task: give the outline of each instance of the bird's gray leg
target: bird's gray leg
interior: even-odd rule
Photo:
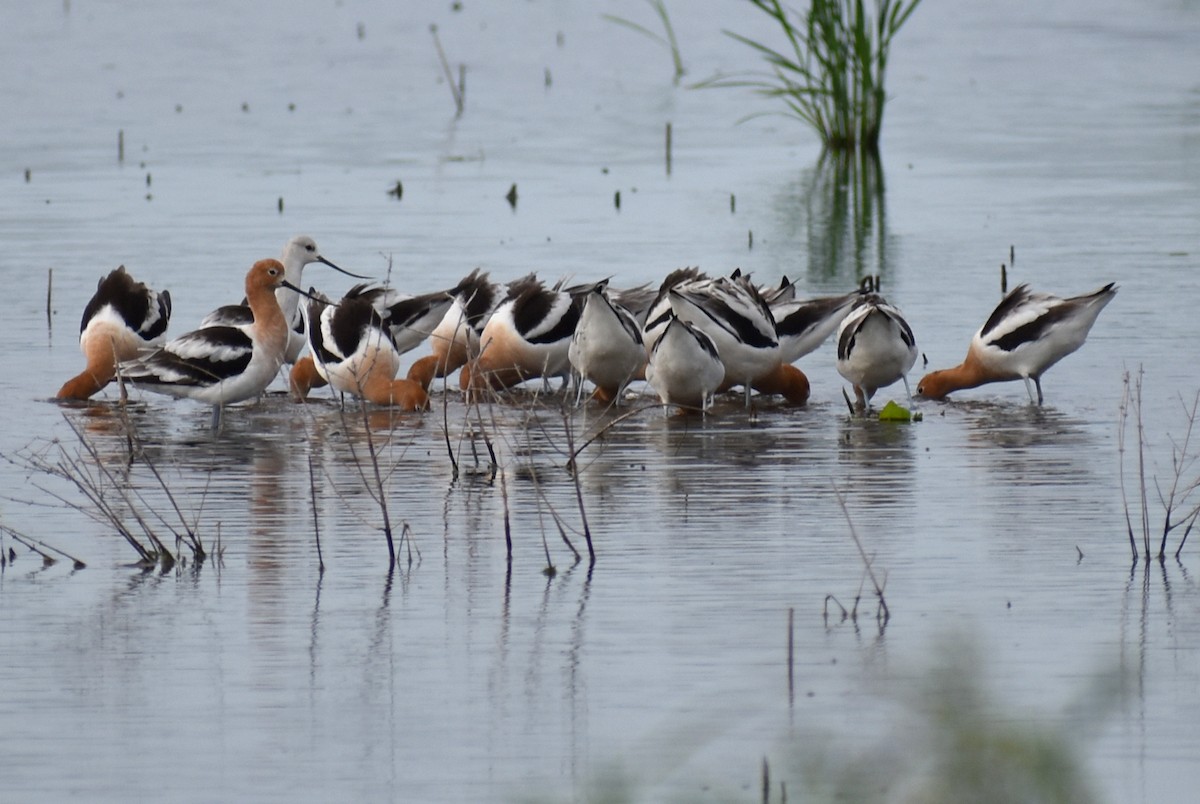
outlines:
[[[1035,404],[1034,388],[1030,377],[1027,376],[1023,378],[1031,404]],[[1036,403],[1036,404],[1040,404],[1040,398]],[[1040,397],[1040,386],[1038,396]]]

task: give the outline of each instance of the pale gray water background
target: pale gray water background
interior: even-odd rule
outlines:
[[[230,411],[219,443],[209,441],[204,406],[146,396],[133,416],[155,459],[211,543],[220,528],[225,560],[162,574],[128,568],[134,553],[107,528],[53,503],[62,486],[3,463],[0,522],[82,557],[89,568],[46,567],[25,550],[0,575],[0,795],[11,800],[331,800],[508,800],[532,793],[578,801],[615,767],[642,800],[755,800],[762,758],[798,798],[798,760],[827,748],[847,759],[912,733],[903,704],[938,662],[948,633],[980,653],[979,673],[1004,723],[1050,724],[1078,737],[1088,776],[1106,801],[1188,801],[1200,785],[1200,606],[1194,546],[1175,564],[1130,567],[1118,478],[1117,436],[1123,372],[1144,364],[1146,421],[1160,476],[1196,388],[1197,237],[1200,225],[1200,6],[1192,2],[959,4],[926,0],[894,44],[883,152],[885,191],[856,239],[809,131],[781,117],[734,122],[769,105],[740,92],[675,88],[666,51],[599,16],[604,11],[656,25],[643,2],[478,4],[357,2],[146,4],[78,1],[0,5],[0,274],[6,286],[3,454],[75,440],[62,415],[86,430],[115,467],[125,454],[108,405],[63,409],[45,400],[78,368],[77,319],[99,276],[119,264],[175,297],[174,333],[186,331],[212,306],[239,298],[245,269],[303,231],[342,267],[383,276],[416,293],[450,285],[476,265],[505,280],[528,272],[655,284],[672,267],[745,268],[766,283],[788,274],[809,294],[845,292],[862,272],[883,272],[886,295],[904,309],[933,368],[955,363],[999,296],[999,264],[1018,251],[1010,280],[1069,295],[1116,280],[1122,287],[1083,349],[1046,375],[1047,407],[1033,411],[1020,383],[967,391],[951,404],[919,403],[926,420],[902,427],[847,419],[829,345],[800,363],[813,381],[813,404],[800,411],[766,405],[753,421],[734,403],[702,424],[635,416],[587,451],[581,483],[599,560],[574,566],[547,516],[549,506],[578,523],[555,411],[541,412],[548,429],[528,428],[521,408],[497,409],[515,541],[511,573],[506,571],[500,487],[473,473],[454,481],[442,441],[442,411],[401,419],[388,451],[391,514],[411,526],[421,559],[388,577],[379,520],[355,474],[344,432],[362,449],[362,429],[327,401],[302,409],[278,396]],[[670,4],[691,81],[756,63],[721,27],[765,38],[772,32],[738,3]],[[823,623],[824,596],[853,599],[863,569],[830,483],[836,482],[887,586],[891,622]],[[450,61],[467,63],[466,113],[457,122],[427,28],[436,21]],[[1126,670],[1131,694],[1119,703],[1087,695],[1097,675]],[[317,575],[308,457],[317,471],[326,574]],[[787,609],[795,609],[795,692],[788,700]],[[314,265],[305,280],[338,294],[350,281]],[[46,269],[54,267],[54,325],[45,323]],[[674,129],[673,172],[665,175],[665,122]],[[457,438],[465,411],[455,396],[447,417]],[[560,574],[543,576],[542,532]],[[515,213],[502,198],[515,181],[520,197]],[[1079,701],[1096,719],[1065,716]]]

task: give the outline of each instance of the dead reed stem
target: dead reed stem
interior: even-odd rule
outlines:
[[[789,606],[788,613],[787,656],[787,668],[788,690],[789,705],[794,704],[794,608]]]
[[[1134,400],[1136,415],[1138,438],[1138,468],[1140,492],[1141,513],[1144,549],[1146,557],[1150,557],[1150,535],[1145,468],[1145,435],[1142,408],[1142,382],[1144,374],[1143,370],[1140,366],[1135,387],[1135,393]]]
[[[826,594],[823,604],[823,619],[826,625],[828,625],[829,604],[831,601],[841,610],[841,621],[844,621],[849,615],[848,611],[833,594]]]
[[[890,612],[886,603],[883,587],[875,575],[872,565],[872,560],[867,554],[857,533],[844,498],[836,484],[831,479],[831,484],[840,507],[847,520],[849,531],[864,565],[865,573],[872,583],[875,595],[879,604],[877,619],[885,625],[890,618]]]
[[[1126,427],[1131,403],[1131,386],[1130,375],[1127,370],[1123,376],[1123,392],[1119,412],[1118,444],[1119,466],[1119,482],[1121,493],[1132,557],[1133,562],[1138,561],[1139,555],[1131,517],[1125,480]]]
[[[50,443],[57,454],[26,453],[19,465],[29,470],[65,481],[76,490],[83,500],[70,499],[35,482],[35,487],[68,508],[116,531],[137,553],[141,564],[161,563],[166,569],[175,564],[186,545],[197,562],[203,562],[208,556],[197,530],[198,515],[189,523],[179,498],[137,439],[135,429],[123,409],[121,415],[128,457],[124,465],[127,472],[137,460],[146,467],[180,523],[177,527],[164,516],[158,500],[152,500],[126,475],[118,476],[106,463],[96,447],[72,420],[63,415],[67,425],[78,441],[79,447],[73,454],[58,439]],[[175,538],[175,554],[168,548],[157,532],[157,526],[165,527]],[[199,499],[201,507],[207,494],[207,486]],[[132,519],[133,525],[127,524],[126,518]]]
[[[669,409],[669,407],[658,403],[653,403],[634,408],[616,417],[608,422],[589,437],[584,440],[579,446],[570,451],[567,465],[568,471],[575,471],[577,458],[582,452],[596,440],[607,433],[612,428],[630,418],[649,410]]]
[[[368,477],[356,450],[352,438],[347,437],[347,444],[366,490],[379,507],[382,519],[382,528],[387,542],[389,558],[389,568],[395,565],[396,555],[383,481],[365,400],[359,398],[360,408],[372,471],[372,477]],[[349,428],[345,418],[345,412],[343,408],[342,417],[344,427],[348,433]]]
[[[452,468],[452,482],[456,481],[459,477],[459,464],[454,452],[450,437],[448,418],[449,410],[449,394],[446,392],[444,379],[443,383],[442,404],[442,430],[444,441]]]
[[[505,470],[501,469],[499,471],[501,493],[502,497],[504,520],[504,532],[506,548],[506,560],[511,570],[513,554],[510,511],[506,480],[507,474]]]
[[[310,483],[310,492],[313,515],[313,522],[315,539],[318,556],[319,574],[323,575],[325,570],[320,539],[320,529],[315,478],[312,456],[309,452],[307,459]]]
[[[175,558],[142,516],[130,495],[129,484],[116,478],[105,465],[96,448],[71,421],[63,417],[80,443],[100,477],[107,480],[109,485],[117,494],[152,546],[153,550],[148,550],[136,544],[144,560],[174,564]],[[81,461],[67,456],[63,449],[62,477],[72,481],[122,535],[136,543],[131,531],[124,525],[121,517],[105,498],[104,489],[96,482],[98,478],[91,475]]]
[[[85,569],[87,565],[81,560],[67,553],[40,540],[25,535],[8,526],[0,524],[0,530],[25,547],[41,556],[44,564],[49,565],[58,561],[49,553],[55,553],[71,561],[75,570]]]
[[[1156,487],[1160,501],[1165,510],[1163,530],[1158,557],[1161,561],[1165,556],[1169,533],[1186,523],[1186,527],[1180,550],[1200,512],[1200,503],[1180,515],[1178,510],[1200,486],[1200,473],[1190,480],[1183,479],[1197,462],[1197,456],[1191,453],[1191,439],[1200,403],[1200,392],[1196,393],[1190,408],[1180,399],[1187,422],[1182,442],[1176,442],[1172,438],[1172,467],[1173,479],[1165,497],[1161,488]]]
[[[160,522],[172,532],[176,539],[177,551],[180,543],[187,544],[195,560],[203,562],[207,555],[197,531],[197,521],[188,522],[175,496],[142,445],[126,409],[122,406],[120,414],[126,432],[127,446],[131,454],[131,461],[135,454],[153,475],[179,520],[182,530],[177,532],[158,512],[157,506],[150,505],[139,492],[135,491],[137,497],[147,508],[155,513]],[[200,504],[202,509],[208,486],[201,498]],[[211,474],[208,479],[211,483]]]
[[[410,569],[414,561],[413,554],[415,550],[417,563],[419,563],[421,559],[420,551],[414,540],[414,535],[411,527],[407,521],[403,521],[402,524],[400,538],[400,546],[406,550],[407,560],[407,567]]]
[[[579,474],[574,465],[574,460],[575,451],[573,431],[569,416],[564,409],[562,416],[566,434],[568,454],[572,456],[570,472],[573,480],[576,499],[583,528],[584,537],[588,548],[589,560],[594,563],[596,557],[585,508],[580,481]]]
[[[456,118],[462,115],[464,108],[465,65],[460,65],[460,80],[462,84],[456,82],[440,41],[436,24],[431,24],[430,29],[445,78],[452,94],[456,109]]]
[[[1174,555],[1178,559],[1194,525],[1200,516],[1200,501],[1193,502],[1194,495],[1200,488],[1200,472],[1193,474],[1200,456],[1194,452],[1192,440],[1197,417],[1200,412],[1200,390],[1190,404],[1179,398],[1186,423],[1182,439],[1178,440],[1168,435],[1171,445],[1171,481],[1165,489],[1155,474],[1153,481],[1158,500],[1164,511],[1162,530],[1157,553],[1152,553],[1146,473],[1146,436],[1142,405],[1142,389],[1144,370],[1140,366],[1135,380],[1129,372],[1124,372],[1118,431],[1119,477],[1127,530],[1134,563],[1142,556],[1148,561],[1153,555],[1161,562],[1166,556],[1169,534],[1181,528],[1183,532]],[[1139,552],[1132,522],[1125,479],[1126,430],[1131,414],[1135,419],[1138,441],[1138,474],[1142,548]]]
[[[360,408],[363,419],[364,431],[367,443],[375,485],[373,495],[378,503],[380,508],[384,533],[387,541],[389,556],[389,566],[395,565],[396,553],[393,541],[389,512],[373,434],[368,415],[365,400],[360,399]]]

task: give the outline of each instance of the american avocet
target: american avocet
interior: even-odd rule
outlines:
[[[780,349],[775,333],[775,323],[771,313],[758,291],[744,275],[734,278],[720,277],[700,287],[693,285],[674,287],[669,293],[671,307],[677,316],[705,332],[713,339],[725,368],[723,390],[739,385],[744,386],[747,406],[755,380],[774,375],[780,368]],[[803,397],[807,399],[807,380]]]
[[[666,320],[651,351],[645,371],[647,380],[664,404],[684,406],[704,411],[710,406],[713,395],[725,379],[725,368],[713,339],[700,329],[691,325],[672,312],[668,312]]]
[[[344,270],[321,255],[313,238],[305,235],[296,235],[285,244],[279,260],[284,266],[284,280],[293,287],[302,288],[303,271],[306,265],[316,262],[326,265],[348,276],[361,279],[367,278]],[[299,307],[299,294],[281,288],[276,295],[284,316],[289,323],[290,331],[285,363],[295,363],[306,342],[302,316]],[[200,327],[221,326],[245,326],[252,322],[253,317],[245,299],[241,303],[221,306],[207,315],[201,322]]]
[[[634,317],[640,328],[645,325],[650,308],[657,296],[658,289],[648,284],[627,288],[618,288],[608,287],[606,293],[610,300],[630,312]]]
[[[479,353],[479,338],[488,317],[502,299],[504,289],[499,284],[491,282],[487,274],[475,269],[452,292],[453,300],[441,320],[430,335],[432,354],[418,359],[409,369],[407,377],[428,389],[434,378],[447,376],[465,365]]]
[[[212,405],[214,430],[219,423],[222,406],[259,396],[275,377],[283,362],[288,342],[289,327],[274,292],[282,286],[300,292],[284,280],[284,265],[274,258],[257,261],[245,277],[245,291],[253,321],[243,326],[211,326],[190,332],[173,339],[151,354],[119,365],[118,372],[121,381],[155,392],[198,400]]]
[[[760,294],[766,303],[774,310],[778,307],[791,302],[795,300],[797,290],[795,284],[785,275],[778,286],[774,287],[763,286],[759,287]]]
[[[118,363],[135,358],[142,352],[157,347],[163,342],[171,312],[171,299],[168,291],[155,291],[130,276],[123,265],[99,280],[96,292],[85,307],[81,322],[79,344],[87,362],[85,369],[62,386],[56,395],[58,399],[87,399],[106,385],[115,376]]]
[[[643,340],[648,356],[664,330],[672,313],[669,294],[671,290],[684,288],[699,289],[713,280],[696,267],[685,267],[671,272],[664,278],[654,298],[649,305],[643,318]]]
[[[806,300],[795,299],[794,294],[780,294],[769,300],[768,304],[776,323],[776,333],[780,346],[780,358],[782,363],[793,363],[816,349],[834,333],[841,322],[864,294],[861,289],[852,293],[834,297],[822,297]]]
[[[568,350],[582,307],[582,297],[556,288],[550,290],[532,274],[509,285],[507,297],[490,316],[480,336],[480,353],[476,359],[463,368],[459,383],[464,390],[477,390],[485,385],[497,390],[508,388],[530,379],[543,378],[548,388],[549,378],[567,375],[570,369]]]
[[[837,370],[854,388],[858,408],[865,411],[875,391],[902,379],[907,391],[911,397],[906,375],[915,363],[917,350],[912,330],[898,309],[890,304],[878,293],[871,292],[863,295],[852,310],[840,323],[837,334],[838,346]]]
[[[443,318],[453,299],[452,293],[440,292],[418,296],[399,293],[391,288],[356,285],[335,306],[322,299],[315,299],[302,306],[311,354],[297,362],[291,371],[291,387],[294,395],[303,398],[311,387],[328,383],[335,389],[377,404],[397,406],[405,410],[420,410],[429,406],[425,386],[413,379],[396,379],[402,355],[422,343]]]
[[[647,359],[640,327],[633,313],[611,300],[607,292],[608,279],[592,286],[583,293],[583,308],[568,349],[569,361],[579,376],[578,396],[582,395],[582,380],[587,379],[597,386],[593,397],[603,403],[618,402],[622,391],[630,381],[642,371]]]
[[[1019,285],[1006,295],[971,341],[965,360],[959,366],[929,373],[918,384],[918,394],[933,399],[941,399],[951,392],[993,382],[1023,379],[1031,401],[1040,404],[1044,401],[1039,379],[1047,369],[1082,346],[1101,311],[1116,295],[1117,285],[1110,283],[1089,294],[1063,299],[1050,294],[1033,292],[1026,284]]]

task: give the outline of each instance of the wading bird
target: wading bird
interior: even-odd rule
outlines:
[[[1089,294],[1063,299],[1050,294],[1034,292],[1024,283],[1006,295],[971,340],[966,357],[960,365],[927,374],[918,385],[918,394],[931,399],[940,399],[955,391],[994,382],[1023,379],[1031,401],[1041,406],[1043,399],[1040,378],[1047,369],[1082,346],[1101,311],[1116,295],[1117,285],[1110,283]]]
[[[128,274],[123,265],[99,280],[96,292],[85,307],[81,322],[79,343],[86,360],[86,368],[62,386],[56,395],[57,399],[88,399],[112,380],[120,362],[131,360],[163,343],[171,312],[171,299],[168,291],[154,291]]]

